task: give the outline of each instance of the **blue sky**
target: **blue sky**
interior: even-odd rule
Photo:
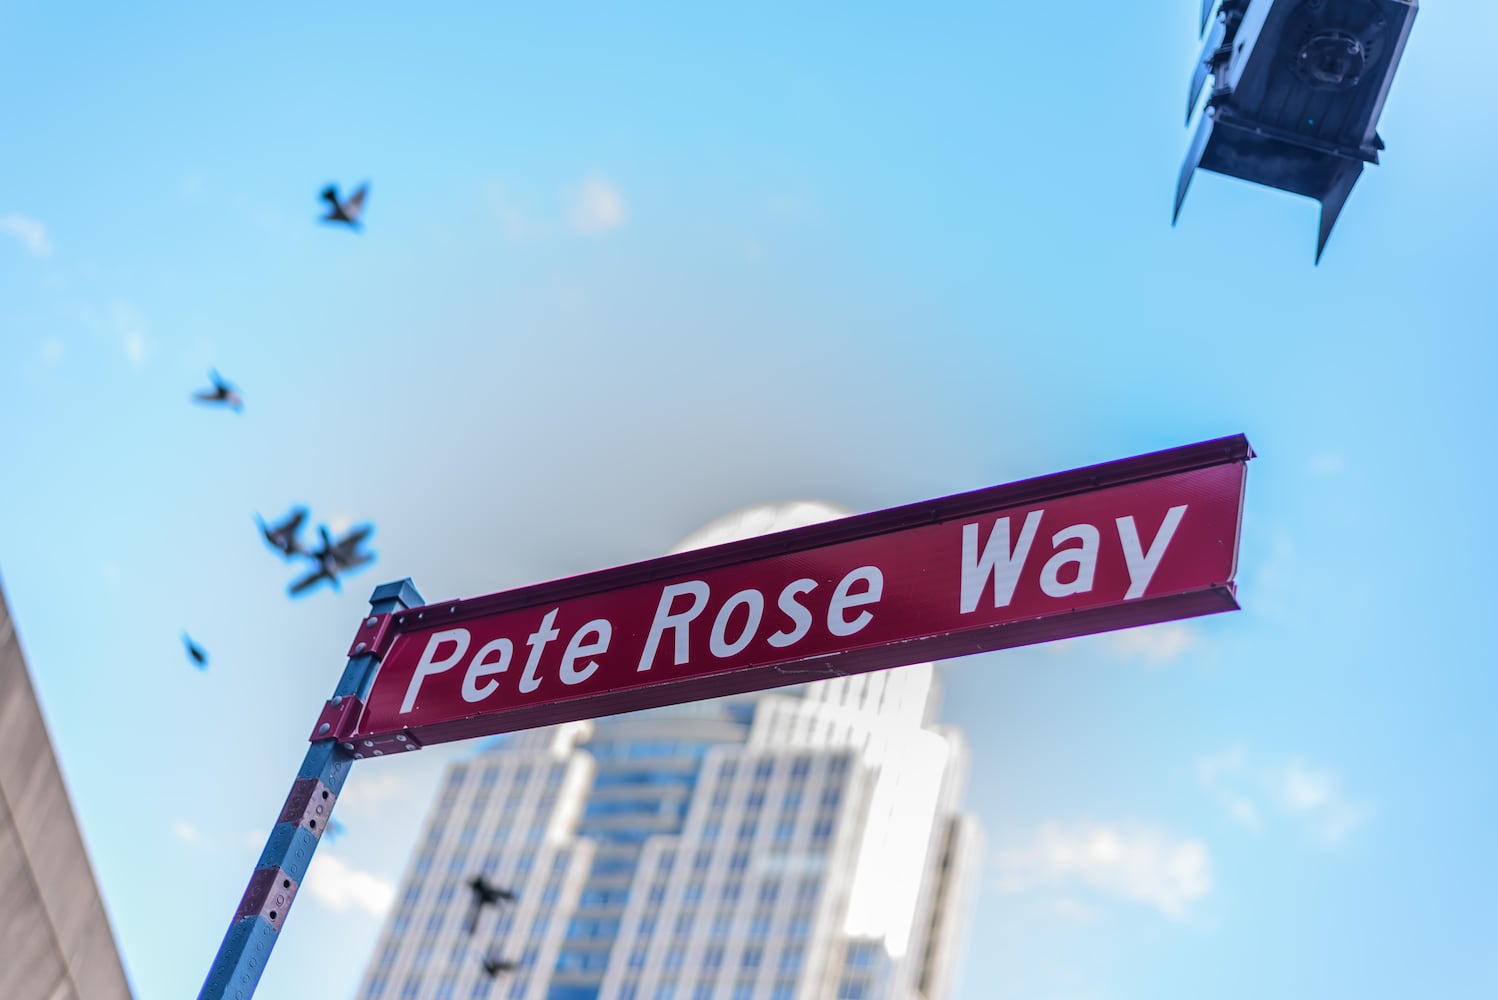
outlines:
[[[990,840],[961,998],[1489,997],[1498,993],[1494,648],[1487,626],[1494,471],[1480,445],[1495,424],[1498,89],[1486,68],[1498,10],[1471,3],[1422,8],[1379,128],[1389,147],[1355,189],[1317,268],[1315,203],[1205,173],[1196,178],[1177,227],[1169,224],[1198,5],[1160,5],[694,7],[578,5],[561,14],[456,2],[433,14],[366,4],[224,13],[198,5],[0,7],[0,461],[0,570],[133,984],[142,1000],[189,995],[199,987],[375,583],[410,575],[429,600],[479,593],[657,555],[718,514],[753,503],[814,496],[864,511],[1242,431],[1261,455],[1250,465],[1236,614],[953,662],[944,669],[948,719],[967,728],[975,750],[971,799]],[[288,923],[259,996],[351,995],[442,763],[462,746],[356,770],[338,812],[348,826]],[[336,593],[286,600],[289,572],[258,539],[253,520],[299,502],[325,522],[373,521],[379,562]],[[319,188],[371,181],[363,234],[319,227]],[[212,366],[243,388],[242,415],[190,405]],[[184,627],[214,658],[201,675],[181,655]]]

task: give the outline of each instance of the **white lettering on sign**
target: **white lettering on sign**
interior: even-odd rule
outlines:
[[[1043,512],[1038,510],[1027,514],[1018,539],[1011,544],[1010,517],[997,518],[979,554],[979,523],[969,523],[962,526],[960,613],[974,613],[985,590],[992,584],[994,608],[1006,607],[1011,601],[1030,552]],[[1102,538],[1097,526],[1078,522],[1051,535],[1052,554],[1039,571],[1039,588],[1049,597],[1060,598],[1093,591]],[[1125,601],[1143,597],[1188,506],[1184,504],[1170,507],[1147,552],[1143,548],[1133,516],[1117,517],[1115,522],[1129,580]]]
[[[539,667],[541,656],[547,644],[559,636],[559,630],[552,627],[559,610],[554,608],[546,614],[537,630],[527,638],[527,644],[531,648],[524,672],[519,683],[520,693],[528,693],[540,686]]]
[[[1142,551],[1136,525],[1132,516],[1115,518],[1130,578],[1130,585],[1124,599],[1134,599],[1142,596],[1154,574],[1175,531],[1187,509],[1187,505],[1171,506],[1147,553]]]
[[[1096,567],[1100,535],[1093,525],[1084,523],[1070,526],[1052,536],[1052,545],[1059,550],[1045,563],[1040,576],[1040,584],[1043,592],[1052,597],[1062,597],[1091,591]],[[1076,569],[1070,582],[1061,581],[1062,566],[1075,565]],[[1081,547],[1060,549],[1061,542],[1077,540],[1082,543]]]
[[[425,677],[448,670],[462,657],[471,641],[471,636],[467,629],[459,628],[433,633],[416,667],[402,703],[401,712],[408,713],[414,705],[422,681]],[[454,643],[454,650],[446,659],[438,660],[437,655],[440,648],[446,642]]]
[[[763,596],[758,590],[748,589],[736,593],[725,602],[715,618],[709,638],[709,649],[715,657],[724,658],[735,655],[743,650],[753,639],[762,619],[764,606]],[[735,610],[741,605],[748,609],[747,619],[735,640],[728,640],[726,634],[730,618]]]
[[[962,551],[960,610],[963,614],[974,612],[989,579],[993,580],[995,608],[1006,607],[1012,598],[1021,571],[1034,539],[1043,511],[1037,509],[1027,515],[1016,544],[1010,546],[1010,519],[1006,516],[996,520],[980,557],[977,552],[979,524],[965,524],[962,529]]]
[[[707,579],[686,580],[662,586],[647,630],[628,622],[623,635],[645,638],[635,672],[650,671],[667,650],[674,666],[740,657],[758,640],[780,651],[796,645],[819,631],[819,642],[856,635],[870,626],[885,595],[885,571],[868,563],[846,571],[818,601],[819,581],[805,576],[783,584],[771,603],[767,590],[749,587],[718,598]],[[1189,507],[1183,504],[1170,507],[1152,538],[1142,539],[1134,515],[1113,518],[1118,545],[1095,524],[1080,521],[1049,533],[1050,553],[1031,559],[1045,510],[996,517],[986,531],[979,521],[962,525],[956,596],[962,614],[975,613],[989,592],[995,610],[1014,602],[1020,579],[1029,573],[1025,600],[1032,600],[1034,587],[1048,598],[1065,599],[1095,591],[1099,560],[1106,558],[1114,569],[1103,577],[1116,580],[1120,555],[1129,580],[1124,600],[1144,597]],[[513,693],[526,696],[544,688],[553,671],[559,684],[576,686],[605,670],[616,624],[598,616],[579,626],[566,625],[568,640],[560,645],[559,606],[514,627],[509,636],[488,638],[470,655],[474,636],[467,627],[443,628],[427,636],[401,701],[400,714],[413,712],[424,683],[463,664],[458,694],[466,704],[481,703],[497,695],[515,660],[521,639],[528,650]],[[622,670],[634,654],[633,646],[616,657]]]
[[[668,628],[675,632],[673,661],[677,666],[687,661],[689,653],[687,626],[702,610],[706,604],[709,594],[708,585],[701,581],[688,581],[684,583],[669,585],[663,589],[659,603],[638,668],[639,672],[650,669],[653,664],[661,636]],[[693,602],[685,611],[673,613],[670,609],[676,597],[689,594]]]
[[[846,616],[847,609],[876,603],[880,600],[883,590],[883,574],[876,566],[865,566],[854,570],[845,576],[835,589],[828,609],[827,622],[828,631],[837,636],[850,636],[867,626],[872,619],[872,613],[865,611],[860,612],[851,619]],[[857,583],[865,584],[862,592],[852,592],[852,586]]]
[[[637,670],[642,671],[652,669],[666,631],[672,631],[674,664],[680,665],[690,660],[690,626],[712,600],[709,585],[699,580],[664,587]],[[715,615],[708,642],[709,652],[720,659],[742,652],[756,636],[763,620],[764,596],[759,590],[749,589],[731,595]],[[868,611],[861,611],[849,619],[847,610],[877,603],[882,598],[883,574],[876,566],[854,568],[836,585],[828,607],[825,623],[831,635],[850,636],[868,625],[874,616]],[[790,632],[782,628],[766,638],[770,644],[782,649],[806,637],[815,621],[809,609],[797,599],[816,588],[816,581],[802,578],[785,585],[777,599],[777,607],[790,621]],[[728,635],[731,615],[741,606],[748,610],[747,621],[731,640]],[[676,597],[689,593],[693,597],[691,605],[682,611],[673,610]]]
[[[574,685],[583,682],[598,669],[598,661],[590,660],[580,669],[575,666],[577,659],[601,655],[606,652],[612,635],[612,625],[607,619],[595,619],[587,623],[573,635],[564,652],[560,668],[560,677],[564,684]],[[590,642],[586,642],[584,638],[590,635],[596,637]]]
[[[478,679],[505,672],[510,665],[513,655],[513,643],[507,638],[498,638],[486,644],[477,651],[465,674],[461,696],[468,702],[477,702],[493,693],[499,686],[499,681],[491,680],[480,686],[475,683]],[[498,657],[490,660],[491,655]]]
[[[810,630],[813,620],[811,612],[796,599],[802,595],[808,594],[818,586],[814,580],[803,578],[792,582],[783,589],[777,601],[777,607],[790,620],[792,627],[789,631],[782,629],[770,635],[767,640],[769,644],[778,648],[789,646],[805,636]]]

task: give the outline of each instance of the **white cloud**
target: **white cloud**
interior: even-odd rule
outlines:
[[[112,332],[119,340],[127,359],[134,368],[142,368],[149,352],[148,323],[143,312],[129,303],[117,300],[109,304],[109,322]]]
[[[1192,905],[1211,889],[1210,861],[1206,845],[1197,839],[1177,838],[1160,829],[1139,824],[1072,823],[1048,823],[1036,830],[1027,841],[999,850],[995,858],[1001,888],[1012,893],[1057,888],[1063,896],[1055,905],[1075,913],[1079,904],[1068,895],[1080,889],[1150,907],[1173,919],[1184,919]]]
[[[1367,810],[1351,802],[1341,791],[1337,777],[1330,771],[1315,768],[1298,761],[1292,761],[1280,770],[1276,777],[1282,802],[1289,811],[1302,819],[1309,834],[1324,845],[1337,846],[1349,838],[1367,819]]]
[[[352,908],[362,909],[372,915],[381,916],[388,910],[394,898],[395,888],[392,881],[383,877],[356,869],[337,855],[325,851],[314,855],[302,887],[321,903],[337,912],[345,912]]]
[[[43,258],[50,256],[54,248],[47,234],[45,225],[37,220],[15,214],[0,216],[0,232],[4,232],[19,241],[29,255],[34,257]]]
[[[1261,812],[1254,799],[1242,790],[1242,777],[1247,771],[1246,755],[1242,747],[1235,747],[1222,753],[1201,758],[1196,767],[1199,781],[1238,824],[1256,830],[1261,829],[1263,824]]]
[[[1186,624],[1179,622],[1169,622],[1132,628],[1108,634],[1109,647],[1119,656],[1130,659],[1142,660],[1152,665],[1163,666],[1174,662],[1199,644],[1198,634]]]
[[[39,348],[39,357],[44,364],[55,365],[63,359],[65,352],[64,342],[59,337],[49,337],[42,342]]]
[[[567,220],[574,231],[587,235],[596,235],[623,225],[627,217],[627,209],[623,196],[611,182],[600,176],[595,175],[583,181],[573,192]]]
[[[202,839],[201,833],[191,824],[183,820],[178,819],[173,821],[171,829],[174,837],[185,843],[196,843]]]
[[[1265,828],[1267,815],[1274,815],[1299,827],[1311,839],[1329,848],[1342,844],[1368,820],[1368,810],[1347,798],[1335,773],[1297,760],[1277,765],[1252,764],[1242,746],[1218,754],[1204,757],[1197,762],[1198,779],[1211,796],[1240,824],[1255,830]]]

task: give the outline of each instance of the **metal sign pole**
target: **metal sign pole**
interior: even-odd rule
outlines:
[[[374,644],[355,640],[342,677],[315,728],[313,740],[199,994],[199,1000],[247,1000],[252,996],[332,811],[353,760],[364,756],[339,738],[351,731],[375,675],[379,653]],[[360,635],[382,626],[389,615],[424,603],[408,579],[378,586],[371,597],[370,616],[361,623]]]

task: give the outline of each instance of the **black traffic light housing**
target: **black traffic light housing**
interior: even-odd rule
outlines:
[[[1317,263],[1337,218],[1365,163],[1376,163],[1384,145],[1375,128],[1418,7],[1416,0],[1211,0],[1203,0],[1202,29],[1211,28],[1188,91],[1187,124],[1208,76],[1213,80],[1212,89],[1178,179],[1173,217],[1177,219],[1194,171],[1201,168],[1313,198],[1321,202],[1321,221],[1316,253]]]

